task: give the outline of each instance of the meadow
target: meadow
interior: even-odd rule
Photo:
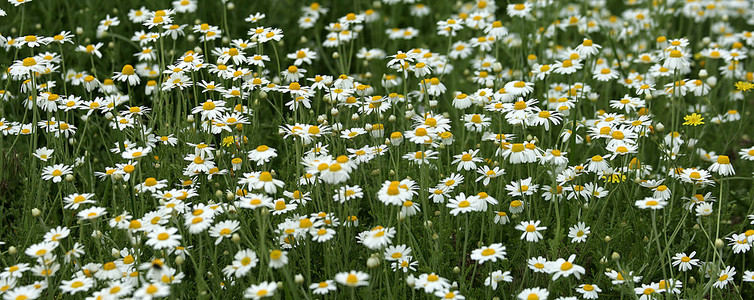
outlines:
[[[115,1],[9,0],[0,4],[0,151],[0,296],[4,300],[59,299],[523,299],[747,299],[754,290],[754,260],[747,258],[754,242],[754,186],[753,93],[754,3],[750,0],[560,0],[500,1],[345,0],[299,1],[191,0]]]

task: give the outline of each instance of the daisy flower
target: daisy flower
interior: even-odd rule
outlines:
[[[544,288],[537,287],[533,288],[529,288],[525,289],[516,296],[520,300],[541,299],[545,299],[549,296],[549,292]]]
[[[396,229],[392,227],[385,228],[381,226],[377,226],[369,230],[361,232],[357,237],[359,243],[364,244],[368,248],[374,250],[379,249],[391,243],[392,238],[396,235]]]
[[[159,282],[153,282],[148,284],[145,284],[134,292],[133,297],[141,299],[150,300],[155,298],[159,298],[166,297],[170,295],[170,288],[169,286]]]
[[[730,163],[729,157],[725,155],[719,155],[715,163],[711,165],[708,169],[710,172],[714,172],[722,176],[726,176],[735,175],[735,171]]]
[[[107,214],[107,212],[105,208],[101,207],[91,207],[78,212],[77,216],[82,220],[90,220],[95,219],[106,214]]]
[[[581,294],[584,299],[598,299],[598,293],[602,291],[597,285],[591,284],[581,284],[577,289],[576,287],[576,291]]]
[[[555,261],[547,262],[546,267],[549,273],[554,274],[552,279],[554,281],[561,277],[568,277],[573,274],[579,280],[586,270],[582,267],[573,263],[577,255],[573,254],[567,259],[560,258]]]
[[[269,282],[265,281],[258,284],[253,284],[244,291],[243,297],[252,299],[257,300],[263,298],[270,297],[274,296],[276,290],[278,286],[276,282]]]
[[[471,150],[465,151],[461,154],[455,155],[452,164],[458,164],[457,171],[461,171],[462,169],[468,171],[474,170],[477,168],[476,164],[483,161],[481,157],[476,157],[480,150]],[[489,182],[489,180],[486,181]]]
[[[353,270],[349,272],[340,272],[335,275],[335,281],[343,285],[351,287],[366,286],[369,284],[368,281],[370,277],[367,273],[362,272]]]
[[[249,159],[256,162],[259,167],[265,163],[268,163],[271,159],[277,157],[277,153],[276,150],[265,145],[261,145],[250,151],[248,155]]]
[[[436,291],[448,289],[452,286],[451,285],[448,280],[444,278],[437,275],[434,272],[429,274],[425,273],[420,275],[415,282],[415,289],[423,289],[427,293],[433,293]]]
[[[276,249],[270,252],[269,257],[269,267],[273,268],[274,269],[278,269],[283,267],[288,264],[288,260],[287,251],[284,251]]]
[[[64,176],[72,174],[72,167],[67,165],[61,164],[54,164],[56,165],[44,167],[42,171],[42,180],[51,180],[55,183],[61,182]]]
[[[489,274],[489,275],[485,280],[484,282],[485,286],[489,286],[494,290],[496,290],[500,282],[512,282],[514,278],[510,275],[510,271],[507,271],[503,272],[502,270],[498,270]]]
[[[586,226],[584,222],[580,222],[577,224],[570,228],[569,229],[568,237],[572,238],[571,242],[574,243],[582,243],[586,241],[587,236],[591,233],[590,229],[591,228]]]
[[[230,238],[232,234],[240,229],[240,222],[235,220],[228,220],[219,222],[211,227],[208,234],[212,237],[216,237],[215,245],[217,245],[221,242],[223,238]]]
[[[635,203],[636,206],[641,209],[649,209],[656,210],[664,208],[664,206],[668,204],[666,200],[654,198],[655,197],[648,197],[642,200],[637,200]]]
[[[735,269],[735,267],[727,266],[727,267],[719,272],[717,280],[713,283],[713,287],[722,289],[726,287],[729,283],[733,281],[734,277],[737,273]]]
[[[537,242],[543,238],[541,231],[548,229],[544,226],[538,226],[542,222],[538,220],[532,220],[528,221],[523,221],[514,229],[522,231],[521,239],[530,242]]]
[[[156,250],[170,248],[174,248],[180,244],[181,235],[177,234],[178,230],[177,228],[167,228],[155,227],[155,229],[147,235],[148,239],[146,242],[146,245],[151,246]]]
[[[505,253],[506,247],[499,243],[495,243],[488,246],[473,250],[471,254],[471,259],[477,261],[480,265],[487,261],[495,262],[499,259],[501,260],[505,259],[506,251]]]
[[[337,286],[336,286],[334,281],[332,280],[326,280],[318,283],[314,283],[309,286],[309,287],[312,291],[313,294],[318,295],[324,295],[337,290]]]

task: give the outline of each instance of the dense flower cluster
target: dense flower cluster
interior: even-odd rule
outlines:
[[[313,3],[283,12],[250,11],[227,1],[175,0],[170,7],[143,7],[103,14],[86,27],[47,33],[45,26],[7,30],[0,37],[7,59],[0,96],[0,193],[24,200],[9,205],[15,224],[0,223],[0,293],[4,300],[71,297],[94,299],[130,299],[220,297],[307,299],[316,296],[404,299],[418,292],[432,298],[570,299],[683,297],[693,298],[737,296],[754,275],[744,264],[754,242],[751,187],[754,147],[749,137],[754,68],[749,61],[754,42],[751,1],[624,1],[589,0],[579,1],[533,0],[508,4],[487,0],[461,2],[401,0],[355,1],[344,8]],[[30,0],[10,0],[9,15],[26,16],[45,4]],[[6,172],[13,163],[21,163],[24,172]]]

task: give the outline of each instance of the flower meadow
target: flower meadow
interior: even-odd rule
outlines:
[[[753,104],[754,4],[751,0],[632,0],[428,1],[416,0],[244,1],[240,0],[110,1],[9,0],[0,4],[0,65],[3,69],[0,92],[0,296],[4,300],[59,299],[561,299],[748,299],[754,290],[754,260],[749,258],[754,238],[754,147],[751,112]]]

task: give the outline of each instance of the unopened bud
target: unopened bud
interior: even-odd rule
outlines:
[[[611,259],[615,261],[619,260],[621,257],[619,253],[615,252],[613,252],[611,256]]]
[[[497,73],[501,71],[502,71],[503,67],[501,63],[499,62],[495,62],[493,65],[493,71]]]
[[[406,278],[406,282],[408,286],[413,288],[415,285],[415,278],[412,273],[411,275],[410,275]]]
[[[723,240],[719,238],[718,237],[715,241],[715,247],[718,248],[722,248],[725,244]]]
[[[302,274],[296,274],[294,277],[294,282],[297,284],[303,284],[304,282],[304,278]]]
[[[234,233],[232,236],[231,240],[235,243],[237,244],[240,243],[241,239],[240,235],[238,233]]]
[[[367,267],[370,268],[375,268],[379,266],[380,265],[380,261],[378,258],[374,257],[370,257],[367,261]]]
[[[175,264],[180,265],[182,265],[185,260],[184,259],[182,256],[177,256],[175,259]]]
[[[609,236],[610,235],[606,236],[605,235],[604,240],[605,242],[609,242],[613,239]]]
[[[665,127],[664,126],[662,123],[658,123],[653,127],[659,132],[663,131]]]
[[[37,208],[33,208],[31,211],[33,217],[38,217],[41,213],[41,211]]]

